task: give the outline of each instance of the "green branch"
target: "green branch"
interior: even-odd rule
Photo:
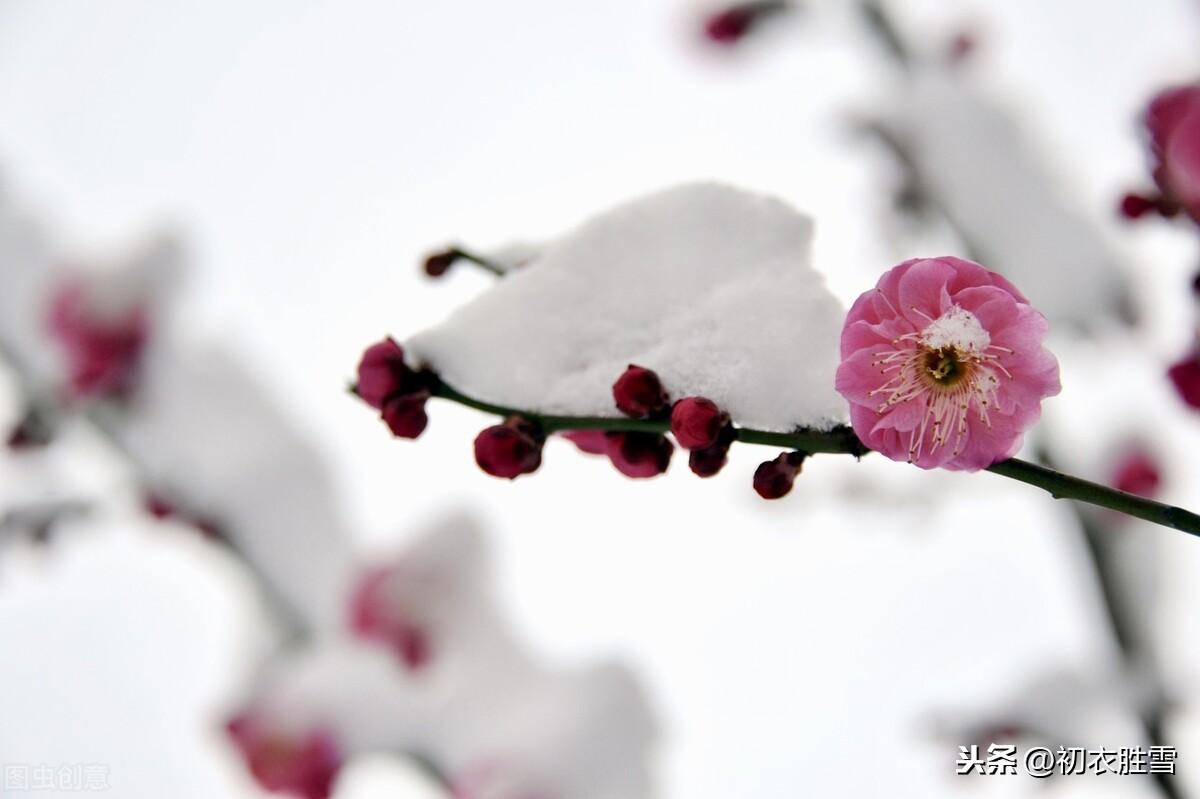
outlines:
[[[987,471],[1040,488],[1056,499],[1068,499],[1108,509],[1200,537],[1200,515],[1018,459],[1009,459],[990,466]],[[667,433],[670,426],[667,419],[634,419],[630,418],[550,415],[506,407],[472,398],[439,381],[431,387],[432,395],[497,416],[519,416],[538,423],[546,434],[571,430],[588,430]],[[746,443],[817,453],[863,455],[871,451],[863,445],[850,428],[842,426],[826,431],[803,429],[782,433],[740,428],[736,432],[736,440]]]

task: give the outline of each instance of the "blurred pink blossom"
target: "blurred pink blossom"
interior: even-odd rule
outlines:
[[[144,347],[147,333],[146,310],[138,306],[107,314],[90,303],[86,285],[78,280],[63,284],[52,297],[47,320],[49,331],[62,351],[66,361],[69,390],[76,396],[123,395],[130,391]]]
[[[953,257],[908,260],[883,275],[875,288],[861,295],[849,312],[841,337],[841,363],[836,376],[836,389],[851,403],[852,427],[865,444],[895,460],[907,460],[923,468],[942,467],[955,470],[977,470],[1016,454],[1025,431],[1039,418],[1041,400],[1060,391],[1057,360],[1041,346],[1048,327],[1045,319],[1008,280],[972,262]]]
[[[308,799],[328,799],[332,792],[332,785],[343,760],[332,737],[326,730],[318,729],[299,732],[275,725],[265,716],[252,710],[238,715],[227,723],[226,729],[230,737],[241,752],[251,773],[260,785],[268,791],[281,792]]]
[[[1179,206],[1195,220],[1200,221],[1200,85],[1190,85],[1168,89],[1157,95],[1151,102],[1146,113],[1145,123],[1150,135],[1152,154],[1155,160],[1154,177],[1167,201]]]
[[[430,635],[424,625],[418,623],[389,601],[388,583],[394,579],[402,579],[395,568],[382,567],[370,570],[363,576],[354,591],[351,601],[349,622],[352,630],[362,638],[381,642],[390,648],[408,668],[415,671],[427,664],[431,656]]]
[[[1111,480],[1111,485],[1119,490],[1145,497],[1153,497],[1157,495],[1162,483],[1161,465],[1153,455],[1141,446],[1133,446],[1126,450],[1117,461]]]

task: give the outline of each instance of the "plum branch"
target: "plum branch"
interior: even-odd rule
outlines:
[[[1040,488],[1056,499],[1065,499],[1105,508],[1159,525],[1200,537],[1200,514],[1138,496],[1027,461],[1013,458],[993,464],[986,471]],[[535,423],[546,433],[580,430],[619,432],[665,433],[670,431],[670,422],[666,419],[550,415],[523,409],[510,408],[470,397],[439,379],[434,379],[429,387],[432,395],[499,417],[517,416]],[[849,427],[840,426],[827,431],[802,429],[782,433],[739,427],[735,429],[735,440],[743,443],[786,448],[812,454],[846,454],[860,457],[870,452]]]

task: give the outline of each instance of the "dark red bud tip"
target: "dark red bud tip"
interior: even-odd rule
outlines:
[[[634,418],[643,418],[656,415],[665,410],[669,402],[669,398],[657,374],[646,368],[630,364],[613,385],[613,394],[616,407],[623,413]]]
[[[1172,365],[1168,371],[1168,376],[1180,397],[1190,407],[1200,409],[1200,362],[1197,355],[1193,354]]]
[[[1119,207],[1120,216],[1132,220],[1136,220],[1158,209],[1158,202],[1154,199],[1134,193],[1128,193],[1121,200]]]
[[[782,454],[773,460],[762,463],[756,470],[753,480],[754,490],[765,499],[778,499],[788,494],[793,486],[796,475],[800,472],[806,453],[797,451]]]
[[[456,261],[461,257],[461,253],[454,249],[450,249],[429,254],[423,264],[423,269],[426,275],[435,278],[443,276]]]
[[[639,432],[609,432],[606,436],[608,446],[607,453],[615,468],[626,476],[637,479],[654,477],[667,471],[675,447],[666,437],[660,434]]]
[[[727,453],[735,438],[736,433],[732,425],[726,424],[719,433],[716,442],[710,447],[692,450],[689,454],[689,468],[698,476],[704,478],[716,475],[725,465],[727,461]]]
[[[704,22],[704,33],[707,39],[713,43],[724,46],[731,46],[735,45],[767,18],[788,8],[788,3],[777,0],[753,0],[732,5],[707,17]]]
[[[710,400],[702,397],[687,397],[675,403],[671,416],[671,431],[680,445],[686,449],[693,450],[705,449],[715,445],[723,429],[729,425],[729,416]]]
[[[731,45],[740,41],[749,30],[753,22],[753,15],[742,7],[733,7],[712,15],[705,22],[704,30],[707,37],[712,42],[723,45]]]
[[[1145,450],[1138,448],[1125,453],[1118,461],[1110,484],[1119,490],[1148,498],[1152,498],[1157,494],[1162,482],[1161,470],[1157,461]]]
[[[536,471],[541,465],[543,439],[534,424],[519,417],[512,417],[503,424],[490,427],[482,431],[475,439],[474,446],[476,462],[487,474],[500,478],[511,479]]]
[[[425,404],[429,397],[429,392],[423,390],[408,394],[394,394],[386,400],[381,411],[381,416],[395,437],[415,439],[423,432],[427,425],[428,419],[425,409]]]
[[[394,394],[408,393],[417,387],[413,372],[406,364],[402,347],[388,336],[364,350],[358,366],[355,393],[372,407],[381,409],[388,398]]]

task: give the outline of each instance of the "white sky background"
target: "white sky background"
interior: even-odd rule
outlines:
[[[334,464],[347,511],[365,546],[393,547],[449,508],[471,507],[488,523],[500,558],[501,597],[520,628],[547,656],[566,662],[611,655],[629,660],[646,679],[664,722],[665,797],[956,796],[953,744],[927,738],[930,714],[988,705],[1043,671],[1063,667],[1103,669],[1109,653],[1063,515],[1036,491],[989,476],[927,476],[881,460],[816,459],[787,501],[766,505],[749,488],[753,467],[770,452],[739,448],[721,477],[699,482],[678,457],[668,477],[640,484],[552,442],[542,472],[511,484],[485,477],[471,462],[471,438],[489,420],[460,408],[431,404],[431,428],[417,443],[392,441],[375,418],[341,391],[363,346],[388,331],[402,337],[437,320],[487,284],[465,270],[435,284],[417,276],[417,256],[450,238],[481,247],[555,234],[615,202],[677,182],[710,177],[777,194],[817,217],[816,265],[848,301],[898,258],[878,215],[886,202],[880,158],[842,136],[844,120],[884,94],[883,64],[833,2],[729,59],[692,46],[685,0],[450,2],[0,2],[0,173],[81,248],[122,242],[165,220],[181,228],[193,257],[181,322],[195,335],[235,345]],[[200,547],[146,530],[91,530],[69,538],[47,563],[14,556],[0,570],[0,762],[111,762],[115,797],[257,795],[203,725],[228,700],[252,626],[227,568]],[[1200,9],[1185,0],[1018,0],[976,5],[922,0],[896,8],[932,48],[960,19],[978,23],[983,35],[979,79],[1026,118],[1067,186],[1145,273],[1154,311],[1146,378],[1186,345],[1189,315],[1182,288],[1195,259],[1182,237],[1163,230],[1124,231],[1107,221],[1119,193],[1145,179],[1133,119],[1154,87],[1196,74]],[[1197,628],[1178,578],[1168,582],[1167,636],[1178,638]],[[1169,546],[1176,577],[1200,566],[1195,544],[1174,533],[1138,528]],[[1178,466],[1169,500],[1196,507],[1198,467]],[[860,474],[893,486],[886,497],[829,495]],[[1174,454],[1200,443],[1200,420],[1175,411]],[[1175,736],[1199,785],[1200,724]],[[1089,401],[1064,353],[1064,408]],[[1200,647],[1178,647],[1175,669],[1190,680]],[[1156,383],[1143,392],[1171,411],[1171,397]],[[364,777],[355,795],[388,795]],[[968,796],[1000,795],[980,784]]]

